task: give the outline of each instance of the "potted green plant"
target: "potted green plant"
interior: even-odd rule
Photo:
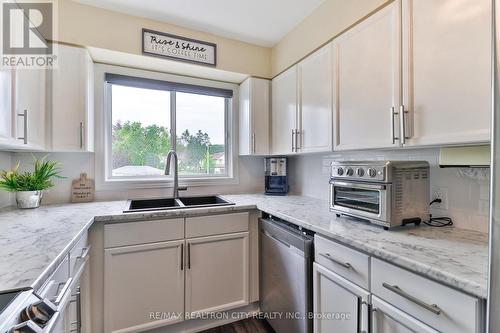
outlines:
[[[16,193],[16,200],[18,208],[26,209],[27,208],[35,208],[39,207],[43,196],[43,191],[54,186],[52,182],[52,178],[63,178],[60,173],[59,163],[52,161],[47,161],[46,156],[40,159],[34,158],[34,168],[33,172],[26,171],[22,172],[18,171],[19,167],[19,162],[14,169],[8,171],[4,170],[0,171],[0,189],[7,191]]]

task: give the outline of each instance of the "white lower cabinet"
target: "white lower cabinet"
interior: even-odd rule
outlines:
[[[470,333],[483,333],[485,320],[485,301],[456,290],[394,265],[365,254],[320,236],[315,235],[315,262],[313,266],[313,283],[314,333],[355,333],[370,332],[374,333],[439,332]],[[359,271],[368,279],[369,283],[365,285],[365,280],[359,278]],[[366,263],[363,256],[368,257]]]
[[[430,326],[442,332],[470,333],[482,331],[482,323],[484,318],[481,310],[482,304],[481,300],[463,293],[381,260],[372,258],[371,282],[371,291],[375,295]]]
[[[430,333],[435,333],[439,332],[435,330],[393,306],[374,296],[372,296],[372,303],[371,318],[372,326],[371,333],[411,333],[415,332]]]
[[[187,246],[186,295],[186,312],[194,315],[205,312],[225,310],[242,306],[248,304],[249,250],[248,240],[249,236],[248,232],[190,239],[186,241]]]
[[[182,330],[197,324],[179,322],[202,318],[202,314],[239,308],[249,304],[251,292],[250,283],[255,277],[249,273],[255,270],[255,265],[250,263],[250,249],[249,212],[226,214],[108,224],[103,227],[104,233],[102,240],[104,250],[103,303],[103,312],[96,315],[97,318],[104,314],[102,324],[104,333],[113,333],[140,332],[177,323],[174,329]],[[201,321],[200,325],[206,325]]]
[[[104,249],[104,329],[105,333],[116,332],[135,332],[162,326],[183,320],[184,306],[184,275],[183,258],[184,240],[171,241]]]
[[[315,333],[350,332],[368,332],[369,320],[369,292],[359,287],[338,275],[315,263],[313,264],[313,278],[314,300],[313,306],[315,316],[313,324]]]

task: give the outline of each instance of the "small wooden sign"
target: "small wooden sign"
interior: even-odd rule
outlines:
[[[216,44],[208,42],[174,35],[160,32],[148,29],[143,29],[142,42],[142,50],[143,54],[161,57],[210,66],[216,66],[217,62],[217,48]]]
[[[72,180],[71,195],[71,202],[90,202],[94,200],[94,193],[95,191],[94,180],[87,178],[87,173],[81,173],[79,179]]]

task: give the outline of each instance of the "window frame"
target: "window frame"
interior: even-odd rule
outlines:
[[[233,98],[225,98],[225,115],[224,119],[225,143],[225,155],[226,173],[221,175],[196,175],[179,177],[179,183],[188,186],[201,186],[235,184],[239,183],[238,177],[237,150],[237,126],[235,114],[238,110],[238,85],[230,83],[195,78],[110,65],[96,64],[95,69],[96,119],[96,151],[95,167],[96,175],[96,189],[112,189],[161,188],[174,186],[172,176],[154,175],[145,177],[137,176],[112,176],[112,161],[111,157],[112,133],[111,91],[112,85],[105,80],[106,73],[135,77],[139,78],[173,82],[211,88],[228,89],[233,91]],[[170,90],[170,131],[173,149],[176,149],[176,121],[175,102],[176,93]]]

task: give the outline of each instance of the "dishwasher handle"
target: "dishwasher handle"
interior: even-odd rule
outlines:
[[[274,240],[274,241],[278,242],[287,247],[290,247],[290,244],[286,243],[284,240],[282,240],[276,236],[273,235],[269,233],[264,231],[263,233],[267,236]]]
[[[312,249],[313,239],[312,235],[304,234],[298,230],[294,230],[280,222],[270,219],[264,219],[260,218],[259,221],[260,227],[260,231],[266,236],[271,237],[275,241],[277,241],[286,246],[290,248],[295,248],[301,252],[307,257],[312,257],[313,253]]]

